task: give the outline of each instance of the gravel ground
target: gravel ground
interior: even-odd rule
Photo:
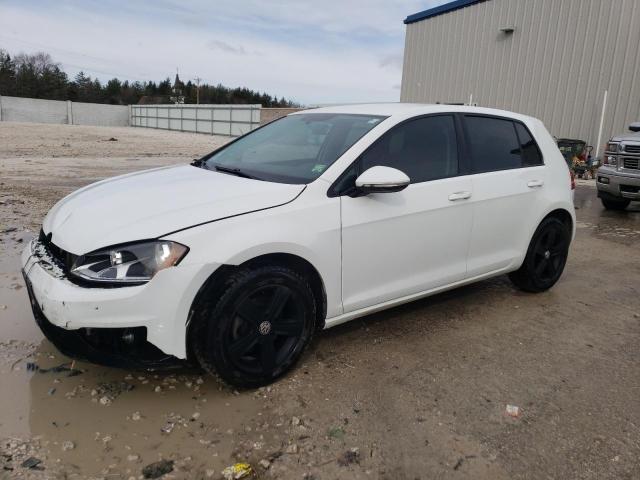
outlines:
[[[80,186],[106,176],[188,160],[206,153],[228,139],[151,130],[0,123],[0,232],[0,259],[0,478],[143,478],[144,466],[164,459],[165,478],[222,478],[223,468],[238,461],[249,461],[259,478],[328,479],[419,479],[442,478],[505,479],[573,478],[590,479],[640,479],[640,366],[637,359],[640,346],[640,254],[640,210],[636,204],[624,213],[603,211],[591,181],[579,182],[576,194],[578,229],[564,276],[554,290],[535,296],[515,291],[504,276],[363,318],[321,333],[293,373],[270,388],[237,392],[195,371],[166,374],[109,369],[83,363],[70,364],[35,329],[18,266],[19,251],[38,228],[44,214],[59,197]],[[519,407],[518,417],[506,415],[507,404]]]

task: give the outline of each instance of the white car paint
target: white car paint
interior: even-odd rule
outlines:
[[[65,197],[54,206],[44,219],[43,226],[45,232],[53,232],[52,241],[60,248],[77,254],[89,252],[99,248],[142,239],[156,238],[164,234],[202,223],[283,204],[292,200],[303,190],[304,186],[265,182],[261,182],[181,165],[167,167],[120,176],[89,185]]]
[[[389,116],[361,138],[309,185],[288,185],[247,179],[187,166],[141,172],[99,182],[71,194],[52,208],[42,227],[57,246],[77,255],[119,243],[155,238],[180,242],[191,250],[178,265],[161,271],[147,284],[114,289],[86,288],[49,274],[26,248],[22,261],[36,300],[51,323],[64,328],[146,326],[149,341],[167,353],[185,359],[187,322],[191,305],[202,284],[222,265],[238,265],[264,254],[283,253],[302,257],[318,271],[326,294],[326,327],[460,285],[518,269],[523,260],[532,235],[540,221],[552,210],[565,209],[575,219],[567,166],[546,128],[537,119],[513,113],[474,107],[404,104],[382,104],[322,108],[303,113],[350,113]],[[449,178],[410,185],[401,192],[372,194],[358,198],[328,196],[329,187],[377,138],[397,124],[415,116],[443,112],[461,112],[503,116],[526,123],[544,154],[545,166]]]

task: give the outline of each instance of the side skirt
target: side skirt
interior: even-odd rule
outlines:
[[[514,270],[513,265],[487,273],[466,279],[450,284],[398,298],[343,314],[341,315],[326,319],[325,324],[325,329],[333,327],[352,320],[358,318],[397,306],[450,290],[479,281],[504,274]]]

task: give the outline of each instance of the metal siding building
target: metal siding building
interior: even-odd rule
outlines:
[[[596,146],[605,89],[608,93],[601,145],[613,134],[626,131],[629,123],[640,120],[640,0],[459,0],[442,6],[407,17],[401,97],[402,102],[469,103],[471,97],[478,105],[515,111],[540,118],[554,136],[584,139]],[[506,28],[514,28],[513,34],[502,32]]]

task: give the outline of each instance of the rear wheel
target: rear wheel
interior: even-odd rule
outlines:
[[[559,279],[564,269],[566,263],[570,241],[570,231],[566,224],[556,217],[548,217],[541,222],[532,239],[522,266],[516,271],[509,274],[511,281],[520,289],[530,292],[542,292],[552,287]]]
[[[203,301],[195,319],[194,352],[202,367],[212,373],[216,373],[229,384],[240,387],[256,387],[271,383],[291,369],[311,340],[315,329],[316,310],[313,292],[308,280],[294,271],[285,267],[267,265],[250,269],[243,269],[231,275],[217,298],[209,302]]]
[[[602,198],[601,200],[603,205],[605,209],[614,210],[625,210],[630,203],[630,200],[620,199],[622,200],[612,199],[606,199]]]

